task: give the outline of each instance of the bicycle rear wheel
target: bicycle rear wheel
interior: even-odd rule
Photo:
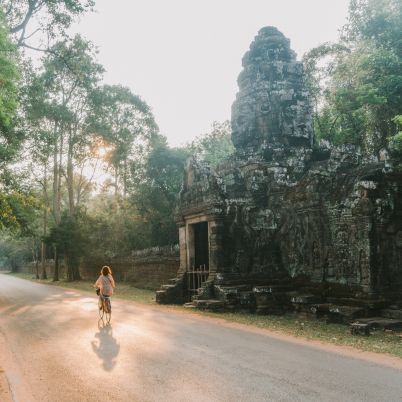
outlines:
[[[99,297],[98,300],[98,310],[99,316],[102,321],[104,320],[104,308],[103,301],[101,297]]]
[[[105,318],[107,323],[109,324],[111,320],[111,311],[112,313],[111,307],[111,303],[110,298],[105,298],[104,303]]]

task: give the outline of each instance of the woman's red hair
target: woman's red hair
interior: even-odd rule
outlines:
[[[101,274],[105,276],[109,275],[107,274],[112,274],[112,270],[111,269],[109,266],[103,266],[101,270]]]

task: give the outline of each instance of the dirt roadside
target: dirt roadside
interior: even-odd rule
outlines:
[[[27,384],[23,372],[23,368],[20,364],[10,348],[6,338],[0,327],[0,402],[33,402],[34,399],[28,385]]]
[[[3,402],[13,402],[13,400],[9,384],[4,370],[0,367],[0,400]]]

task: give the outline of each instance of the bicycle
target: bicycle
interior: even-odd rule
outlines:
[[[104,323],[105,323],[105,319],[107,324],[109,324],[111,320],[111,312],[112,314],[110,296],[105,296],[100,293],[99,294],[98,305],[98,309],[100,320]]]

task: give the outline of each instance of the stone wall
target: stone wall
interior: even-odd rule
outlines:
[[[30,262],[23,265],[18,268],[18,272],[24,273],[31,274],[34,276],[36,275],[36,266],[35,262]],[[53,260],[47,260],[45,264],[46,273],[48,277],[48,278],[52,278],[54,273],[54,264]],[[59,278],[64,278],[66,275],[66,271],[65,267],[63,263],[61,263],[59,267]],[[42,273],[42,269],[41,264],[39,261],[38,268],[39,275],[40,277]]]
[[[133,252],[131,256],[106,259],[99,257],[87,257],[82,260],[80,266],[80,273],[83,279],[92,281],[95,281],[99,275],[102,266],[109,265],[112,269],[115,280],[130,283],[137,287],[147,289],[155,290],[162,284],[166,284],[171,279],[176,277],[179,267],[179,249],[177,245],[176,246],[156,247]],[[36,275],[36,264],[32,262],[19,267],[18,272]],[[45,265],[48,278],[53,278],[54,266],[53,260],[48,260]],[[66,270],[63,262],[60,263],[59,279],[65,279],[66,275]],[[39,276],[41,276],[42,270],[39,262]]]
[[[115,280],[120,281],[128,282],[137,287],[142,288],[155,290],[162,284],[168,283],[169,279],[176,277],[179,267],[179,253],[178,246],[158,247],[133,252],[132,256],[121,258],[115,258],[107,260],[95,257],[85,258],[80,265],[80,271],[83,279],[94,280],[98,277],[100,270],[103,265],[109,265],[112,269]]]

